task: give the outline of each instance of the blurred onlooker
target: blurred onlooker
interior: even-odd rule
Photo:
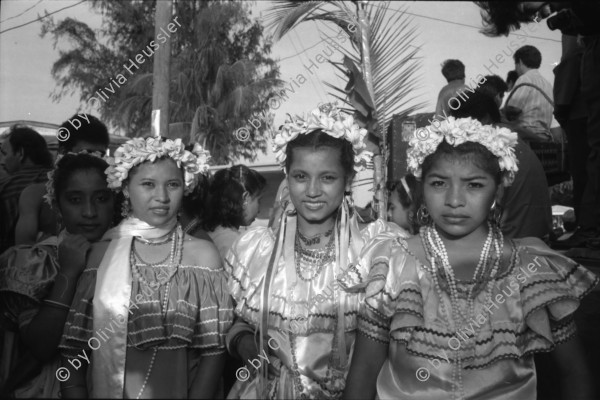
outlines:
[[[46,192],[45,183],[34,183],[25,188],[22,192],[18,205],[20,216],[15,228],[15,244],[33,244],[42,239],[57,233],[57,219],[50,207],[44,200]],[[95,117],[88,114],[80,113],[73,116],[61,124],[58,131],[62,132],[59,136],[58,154],[63,155],[70,152],[77,153],[81,151],[94,152],[105,154],[109,144],[109,135],[107,127]],[[65,136],[66,140],[60,140]]]
[[[508,91],[508,86],[500,76],[496,75],[487,75],[484,82],[479,86],[479,91],[484,94],[488,95],[493,98],[498,106],[499,108],[501,105],[504,97],[504,93]]]
[[[23,190],[32,183],[48,181],[47,174],[52,166],[52,156],[48,149],[45,139],[37,132],[28,126],[13,125],[4,136],[0,150],[0,164],[10,175],[0,180],[0,253],[15,244],[15,227],[19,214],[19,198]]]
[[[237,165],[217,171],[212,178],[206,207],[208,211],[202,224],[217,247],[223,260],[234,241],[241,235],[239,231],[240,226],[249,226],[259,213],[260,205],[260,200],[266,186],[266,179],[257,172],[244,165]]]
[[[519,76],[516,70],[512,70],[507,73],[507,77],[506,81],[507,89],[506,91],[510,92],[512,91],[517,80]]]
[[[527,144],[519,138],[515,150],[519,168],[512,185],[504,189],[502,204],[501,229],[505,236],[511,238],[533,237],[546,238],[550,233],[552,226],[552,216],[549,191],[545,174],[540,161]],[[477,88],[475,93],[469,95],[468,99],[456,110],[452,110],[452,115],[457,118],[471,117],[478,120],[483,124],[490,124],[498,126],[503,126],[500,122],[500,114],[497,104],[491,96],[482,93]]]
[[[587,141],[587,123],[588,113],[581,89],[582,85],[580,71],[584,47],[578,43],[576,36],[562,35],[562,55],[560,63],[554,69],[555,76],[554,89],[555,106],[554,115],[566,134],[567,138],[567,148],[570,172],[573,182],[573,204],[577,227],[573,235],[566,240],[553,243],[554,248],[568,248],[584,246],[587,240],[594,236],[594,230],[593,220],[586,220],[582,218],[581,207],[584,191],[588,180],[587,163],[590,151],[590,147]]]
[[[542,56],[538,49],[533,46],[527,45],[518,49],[514,54],[515,69],[519,76],[506,102],[506,115],[509,120],[514,121],[528,132],[526,136],[519,132],[523,139],[535,141],[546,141],[551,139],[550,128],[552,120],[553,106],[552,96],[553,92],[552,85],[537,71],[541,64]]]
[[[388,220],[395,223],[412,235],[418,233],[419,227],[416,216],[417,208],[417,183],[416,178],[412,175],[407,175],[396,181],[389,181],[387,184],[388,196]]]
[[[448,101],[463,89],[467,88],[465,81],[465,65],[459,60],[450,59],[443,62],[441,72],[449,83],[443,87],[439,93],[436,108],[436,114],[441,116],[447,114],[449,112],[450,108]]]

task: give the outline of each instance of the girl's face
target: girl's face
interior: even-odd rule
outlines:
[[[68,233],[73,234],[80,234],[91,242],[99,240],[109,227],[113,219],[114,209],[114,198],[111,190],[107,188],[106,178],[95,170],[80,170],[73,173],[67,181],[64,189],[58,195],[57,200],[62,219]]]
[[[256,196],[247,195],[247,204],[244,209],[244,226],[248,226],[252,224],[256,217],[259,213],[260,209],[260,200],[262,196],[262,193],[260,193]]]
[[[389,220],[395,223],[406,230],[410,230],[410,225],[408,215],[409,210],[403,207],[400,201],[398,193],[396,190],[393,190],[389,197],[389,204],[388,211],[387,215]]]
[[[453,239],[461,238],[474,233],[478,234],[487,232],[486,220],[491,207],[499,191],[499,187],[491,174],[481,169],[469,161],[444,156],[438,159],[424,178],[423,182],[424,200],[426,206],[441,235]]]
[[[153,163],[147,162],[139,165],[133,175],[130,174],[129,182],[123,191],[129,195],[133,216],[153,226],[161,226],[172,221],[177,218],[177,214],[182,202],[184,187],[183,174],[172,159],[168,158],[159,160]]]
[[[323,147],[315,149],[308,147],[299,147],[292,150],[292,160],[288,173],[288,181],[290,198],[297,211],[300,224],[322,224],[334,216],[342,202],[345,190],[350,190],[350,183],[346,180],[345,172],[340,161],[341,153],[339,149],[328,147]]]

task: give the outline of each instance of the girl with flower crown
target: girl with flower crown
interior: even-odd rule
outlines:
[[[197,174],[206,170],[208,155],[197,145],[192,152],[186,151],[180,139],[162,141],[157,138],[134,138],[115,151],[115,158],[109,158],[108,186],[123,193],[126,200],[124,210],[127,217],[115,228],[108,231],[100,242],[92,246],[85,269],[81,276],[60,346],[63,350],[63,366],[71,375],[62,384],[63,397],[142,398],[206,398],[214,396],[221,375],[225,352],[224,338],[232,319],[231,301],[226,286],[226,280],[218,252],[212,243],[184,234],[177,217],[184,194],[193,190]],[[85,382],[88,363],[91,369],[91,382]]]
[[[53,170],[49,172],[46,187],[49,203],[64,227],[58,236],[52,236],[34,245],[21,245],[10,248],[0,256],[0,323],[7,339],[14,338],[12,343],[5,340],[2,364],[10,363],[7,376],[0,376],[0,397],[35,398],[59,398],[59,382],[55,375],[60,363],[58,347],[79,277],[85,267],[86,254],[92,243],[97,242],[112,224],[114,212],[114,198],[106,182],[107,163],[97,155],[84,152],[80,154],[69,153],[58,159]]]
[[[598,283],[598,278],[577,263],[553,251],[537,238],[505,240],[498,225],[500,214],[497,207],[504,187],[510,184],[517,170],[514,148],[518,136],[508,129],[482,125],[472,118],[456,119],[450,117],[438,125],[419,130],[409,142],[408,167],[422,182],[423,205],[418,213],[423,225],[419,235],[409,238],[377,239],[366,245],[360,262],[370,266],[369,276],[355,288],[365,288],[365,299],[359,314],[359,333],[343,398],[448,399],[536,399],[536,377],[533,354],[537,352],[552,352],[560,369],[564,399],[592,399],[587,372],[575,333],[573,315],[581,299]]]
[[[290,199],[275,236],[270,228],[261,227],[253,228],[235,242],[226,258],[226,268],[229,274],[229,287],[236,303],[235,312],[238,319],[227,336],[228,350],[247,365],[236,372],[238,380],[229,394],[229,398],[339,398],[344,388],[349,356],[354,340],[359,299],[358,295],[345,293],[336,280],[356,273],[354,266],[364,242],[387,225],[380,221],[360,232],[348,197],[355,170],[363,167],[368,155],[362,153],[366,131],[355,124],[352,117],[329,105],[313,111],[307,119],[289,116],[284,126],[274,138],[276,157],[286,172]]]

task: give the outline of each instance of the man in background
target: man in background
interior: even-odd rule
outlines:
[[[450,108],[448,101],[463,89],[468,88],[465,84],[465,65],[459,60],[450,59],[443,62],[441,71],[448,82],[441,90],[438,96],[436,111],[436,115],[445,115],[449,113]]]
[[[18,204],[21,193],[27,186],[33,183],[39,183],[44,184],[47,180],[47,174],[52,166],[52,156],[48,149],[45,139],[37,131],[25,126],[13,125],[4,136],[0,150],[0,166],[6,170],[9,176],[0,180],[0,253],[15,244],[14,232],[19,213]]]

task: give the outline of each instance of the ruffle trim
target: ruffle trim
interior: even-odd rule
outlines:
[[[233,309],[223,270],[196,266],[180,266],[178,272],[171,280],[166,323],[163,318],[161,299],[164,294],[164,286],[157,288],[141,285],[137,280],[133,281],[131,298],[129,306],[106,326],[94,331],[93,320],[93,300],[97,269],[86,269],[80,279],[72,308],[69,313],[60,347],[64,349],[81,347],[94,337],[110,336],[116,329],[121,330],[127,324],[128,346],[144,349],[154,347],[169,349],[184,348],[211,349],[220,349],[225,347],[225,336],[233,321]],[[156,281],[159,268],[146,267],[141,270],[148,282]]]
[[[261,227],[250,230],[237,240],[228,254],[225,261],[225,267],[229,275],[229,288],[236,303],[236,314],[252,325],[259,325],[261,315],[260,308],[261,290],[263,281],[274,246],[275,239],[271,229]],[[357,265],[350,263],[346,271],[342,271],[340,278],[337,282],[331,282],[322,291],[311,286],[308,293],[302,295],[304,302],[298,299],[293,306],[287,298],[280,294],[271,294],[269,301],[269,309],[268,324],[271,329],[276,329],[284,332],[288,331],[303,336],[318,332],[333,332],[337,315],[332,302],[333,290],[341,290],[344,286],[343,281],[351,276],[354,280],[360,273],[357,269]],[[357,328],[357,318],[361,296],[356,293],[345,293],[344,313],[345,331],[350,332]],[[284,267],[281,262],[277,267],[277,273],[281,274]],[[253,260],[248,266],[244,260]],[[294,317],[290,318],[292,307]],[[384,226],[376,230],[384,229]]]
[[[444,321],[445,315],[439,315],[439,301],[432,299],[433,283],[429,273],[425,271],[417,260],[406,252],[406,243],[400,240],[378,243],[372,254],[374,262],[366,289],[366,297],[359,321],[359,331],[373,340],[384,342],[395,341],[405,344],[409,353],[431,359],[457,359],[455,349],[467,368],[481,368],[503,358],[519,358],[531,353],[551,351],[558,344],[570,339],[575,332],[573,315],[582,297],[592,290],[600,279],[577,263],[549,249],[540,240],[528,238],[515,241],[516,247],[516,259],[507,272],[498,278],[489,303],[476,305],[475,319],[471,319],[468,327],[462,327],[459,334],[451,334]],[[477,333],[476,339],[470,336],[470,332]],[[521,319],[515,320],[513,315],[519,315]],[[428,310],[435,315],[424,315]],[[515,307],[521,307],[520,312],[516,312]],[[429,304],[425,304],[425,299],[429,299]]]

